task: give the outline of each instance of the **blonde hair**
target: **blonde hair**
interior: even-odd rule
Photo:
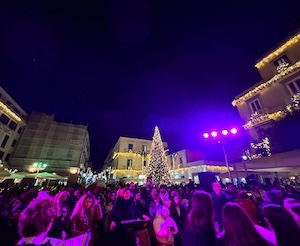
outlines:
[[[60,200],[62,196],[66,194],[68,197],[69,199],[70,197],[70,193],[67,191],[63,191],[59,192],[58,194],[56,194],[54,198],[59,202],[61,202],[61,200]]]
[[[89,209],[92,213],[93,214],[95,206],[95,196],[89,193],[84,195],[78,200],[78,201],[75,206],[72,213],[70,218],[71,220],[78,215],[82,215],[84,213],[84,209],[83,205],[86,199],[92,199],[92,203]]]

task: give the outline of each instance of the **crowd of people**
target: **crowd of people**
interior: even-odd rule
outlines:
[[[83,241],[86,245],[165,246],[251,246],[292,246],[300,245],[300,193],[288,184],[284,187],[278,186],[262,187],[258,185],[253,185],[250,190],[238,189],[231,183],[227,184],[225,189],[219,181],[212,184],[212,192],[197,189],[194,184],[170,186],[154,184],[150,180],[143,186],[138,186],[133,183],[124,186],[114,185],[99,186],[95,184],[86,188],[78,187],[58,187],[49,190],[41,187],[29,187],[25,189],[15,187],[2,193],[0,201],[0,238],[2,246],[24,245],[57,245],[65,240],[88,235]],[[141,228],[131,228],[124,226],[124,221],[131,221],[144,222]]]

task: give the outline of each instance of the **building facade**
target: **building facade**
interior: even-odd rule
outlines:
[[[4,166],[7,167],[9,162],[10,158],[14,152],[23,130],[27,123],[28,115],[12,98],[1,86],[0,88],[0,159]]]
[[[127,182],[127,181],[131,180],[135,182],[142,181],[144,178],[145,168],[149,165],[150,157],[150,152],[152,140],[124,137],[120,137],[114,147],[110,151],[105,161],[103,169],[106,173],[109,182],[119,181],[123,179]],[[166,142],[163,142],[164,149],[167,149],[168,145]]]
[[[48,115],[41,113],[33,112],[30,116],[27,124],[13,154],[10,159],[10,167],[13,168],[24,171],[35,171],[34,168],[33,163],[41,162],[47,165],[44,171],[53,172],[63,175],[74,174],[82,166],[87,166],[90,155],[90,147],[89,136],[87,126],[83,125],[76,125],[69,123],[56,122],[53,115]]]
[[[237,107],[241,118],[245,124],[244,127],[254,139],[258,138],[257,128],[268,128],[271,122],[284,118],[288,111],[298,109],[298,106],[294,102],[300,99],[300,32],[297,33],[288,38],[258,61],[255,66],[258,70],[261,76],[262,80],[236,97],[232,104]]]

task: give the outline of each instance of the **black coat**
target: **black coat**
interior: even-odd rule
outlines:
[[[203,225],[197,228],[195,227],[190,230],[187,229],[187,225],[185,224],[184,228],[181,235],[182,241],[182,245],[185,246],[215,246],[215,242],[216,234],[213,228],[209,225]]]
[[[219,231],[222,231],[223,229],[222,214],[222,210],[225,204],[232,201],[232,198],[229,196],[224,192],[222,192],[221,196],[216,195],[214,191],[212,194],[213,207],[215,215],[215,221],[218,222],[219,227]]]
[[[109,221],[114,221],[117,225],[121,223],[121,221],[125,220],[129,220],[138,219],[136,218],[143,219],[142,214],[137,208],[132,198],[131,198],[128,200],[127,200],[122,197],[118,197],[114,204],[110,214],[109,217]]]

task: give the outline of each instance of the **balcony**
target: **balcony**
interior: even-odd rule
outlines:
[[[243,127],[247,130],[252,128],[256,126],[267,122],[272,120],[277,121],[282,119],[286,116],[288,112],[292,112],[300,109],[300,93],[296,93],[298,94],[293,95],[289,104],[283,109],[272,113],[266,114],[260,114],[256,112],[252,114],[251,113],[250,119]]]

